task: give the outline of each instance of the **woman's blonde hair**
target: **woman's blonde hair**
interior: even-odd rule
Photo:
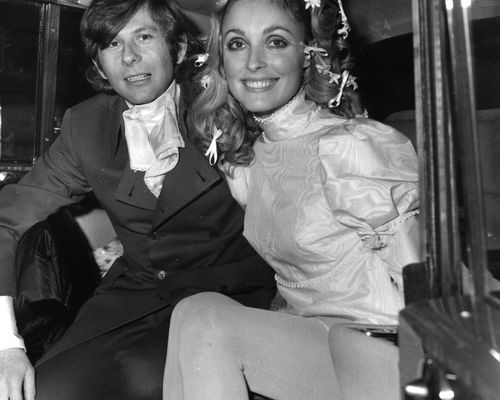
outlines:
[[[208,61],[195,78],[198,82],[195,86],[194,100],[188,121],[191,138],[202,151],[207,151],[216,130],[222,130],[222,134],[217,141],[220,161],[247,166],[253,159],[253,144],[261,132],[251,115],[230,93],[224,76],[223,55],[223,47],[221,29],[223,19],[231,7],[240,0],[220,0],[215,3],[211,24],[210,34],[207,41]],[[332,80],[332,74],[342,75],[343,71],[350,71],[354,66],[349,44],[338,31],[343,23],[341,10],[337,0],[322,0],[319,7],[306,9],[304,0],[266,0],[271,4],[280,8],[291,15],[302,28],[304,33],[303,43],[307,46],[324,49],[328,53],[311,52],[308,58],[310,66],[304,69],[304,89],[307,98],[324,107],[328,107],[332,113],[351,118],[363,112],[358,94],[350,87],[344,87],[340,95],[341,99],[336,107],[331,107],[331,100],[338,96],[341,84],[340,80]]]

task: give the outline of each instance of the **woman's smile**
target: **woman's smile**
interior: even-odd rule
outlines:
[[[247,88],[251,90],[265,90],[269,89],[275,85],[278,81],[279,79],[275,78],[277,79],[256,80],[250,79],[246,79],[242,80],[243,85]]]

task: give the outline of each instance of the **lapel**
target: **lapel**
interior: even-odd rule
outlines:
[[[118,154],[125,152],[127,161],[114,198],[121,202],[144,209],[155,211],[152,228],[156,228],[185,206],[222,179],[216,167],[210,166],[206,157],[202,154],[188,137],[185,122],[186,112],[181,97],[179,108],[179,128],[185,143],[185,148],[179,148],[179,161],[175,168],[167,173],[164,178],[162,191],[157,199],[149,190],[144,182],[144,172],[135,172],[131,170],[128,160],[128,152],[124,134],[124,126],[122,114],[127,107],[123,99],[115,104],[114,108],[110,111],[108,120],[105,126],[111,132],[110,139],[110,152],[112,158],[116,158]]]
[[[124,127],[123,117],[122,114],[128,108],[125,102],[122,97],[117,97],[117,101],[115,102],[107,115],[107,123],[103,125],[105,134],[109,135],[109,144],[110,156],[113,160],[116,157],[119,147],[124,145],[124,137],[123,133]],[[126,151],[126,144],[125,149]]]
[[[120,153],[125,152],[127,161],[125,164],[124,170],[115,194],[115,199],[121,202],[136,207],[149,210],[154,211],[156,207],[157,201],[156,197],[150,192],[144,182],[144,172],[135,172],[130,169],[127,146],[125,141],[124,130],[123,113],[127,108],[126,104],[121,97],[109,114],[108,123],[104,126],[110,134],[110,139],[109,146],[111,158],[115,159]]]
[[[130,169],[129,161],[127,162],[124,171],[117,188],[115,195],[115,199],[123,203],[140,208],[153,211],[156,209],[157,203],[157,199],[150,191],[147,187],[144,181],[144,172],[139,171],[135,172]]]
[[[185,143],[185,147],[179,149],[179,161],[176,167],[165,175],[162,190],[158,199],[158,204],[153,221],[152,229],[156,228],[189,203],[205,192],[213,185],[222,180],[221,176],[216,168],[209,165],[207,158],[202,154],[188,137],[185,122],[186,112],[182,107],[181,101],[179,116],[179,128]]]

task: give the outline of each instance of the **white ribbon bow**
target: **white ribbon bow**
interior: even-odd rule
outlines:
[[[210,144],[204,156],[208,156],[210,165],[214,165],[217,161],[218,157],[217,150],[217,139],[221,136],[223,132],[219,129],[214,126],[214,129],[212,139]]]

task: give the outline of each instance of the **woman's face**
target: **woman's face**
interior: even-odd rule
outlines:
[[[302,28],[292,16],[272,4],[267,0],[240,0],[232,5],[222,21],[222,36],[224,69],[230,92],[246,109],[258,115],[263,116],[271,113],[285,104],[294,96],[302,85],[304,60],[303,45],[304,34]]]

